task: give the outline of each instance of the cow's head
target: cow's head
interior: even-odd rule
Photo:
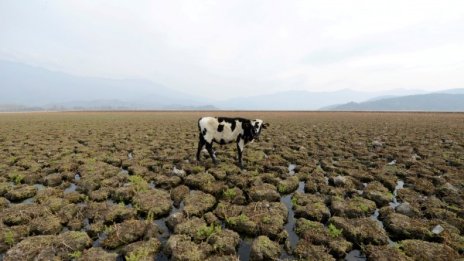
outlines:
[[[256,119],[251,121],[252,127],[253,139],[259,140],[259,136],[262,130],[262,129],[266,129],[269,125],[268,123],[264,123],[263,120],[259,119]]]

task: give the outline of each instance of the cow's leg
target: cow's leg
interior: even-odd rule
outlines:
[[[213,151],[212,146],[212,142],[210,143],[206,142],[206,148],[214,164],[217,164],[218,163],[216,159],[216,157]]]
[[[242,155],[244,147],[244,141],[243,139],[239,139],[237,143],[238,162],[241,169],[242,167],[243,169]]]
[[[199,140],[197,152],[196,157],[197,161],[201,161],[201,151],[206,142],[203,136],[203,135],[200,134],[199,136]]]

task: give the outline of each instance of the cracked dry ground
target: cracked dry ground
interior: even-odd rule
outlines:
[[[58,113],[0,114],[0,260],[177,260],[456,260],[464,257],[464,113],[352,113],[298,112],[136,112],[90,113]],[[196,164],[194,158],[197,142],[197,118],[207,115],[238,116],[263,119],[271,125],[263,133],[260,141],[248,145],[244,153],[245,171],[235,165],[235,145],[214,146],[221,164],[214,166],[204,152],[202,164]]]

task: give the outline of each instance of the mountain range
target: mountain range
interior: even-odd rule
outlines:
[[[14,62],[0,60],[0,111],[73,110],[220,110],[311,110],[358,111],[374,110],[385,111],[464,111],[464,89],[453,89],[432,93],[419,90],[395,89],[384,91],[377,91],[369,92],[346,89],[335,91],[320,92],[298,91],[285,91],[272,94],[219,100],[207,99],[200,94],[194,95],[187,94],[148,80],[132,79],[110,79],[95,77],[83,77]]]
[[[437,111],[460,112],[464,112],[464,89],[453,89],[448,93],[435,93],[416,95],[412,95],[397,97],[392,97],[367,101],[358,103],[354,102],[350,102],[345,104],[326,107],[323,110],[338,111]]]
[[[61,108],[90,108],[162,109],[180,104],[184,107],[202,107],[209,104],[209,100],[180,92],[151,81],[135,79],[125,79],[119,80],[94,77],[83,77],[45,69],[38,67],[7,61],[0,61],[0,104],[10,104],[27,107],[41,107],[46,109]]]

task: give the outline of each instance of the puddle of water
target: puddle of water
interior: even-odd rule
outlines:
[[[166,224],[167,217],[160,219],[154,221],[155,224],[159,227],[162,232],[162,233],[159,238],[162,244],[166,243],[170,235],[169,229],[168,228]]]
[[[345,261],[363,261],[367,260],[366,256],[360,250],[356,249],[351,251],[345,256]]]
[[[296,220],[295,220],[292,201],[291,200],[293,194],[289,194],[282,197],[281,198],[281,202],[287,207],[288,211],[288,218],[287,222],[284,227],[288,234],[288,240],[290,247],[290,249],[294,249],[299,239],[298,235],[295,233],[294,229]],[[281,257],[279,258],[284,259],[292,259],[293,257],[291,254],[286,251],[282,251]],[[304,188],[305,182],[301,181],[298,186],[297,192],[304,193]]]
[[[167,220],[169,216],[178,212],[182,211],[184,207],[184,205],[183,201],[179,204],[179,208],[173,207],[171,211],[167,217],[164,217],[160,219],[154,220],[154,223],[161,229],[162,233],[159,238],[160,241],[162,246],[162,250],[165,247],[166,243],[169,238],[171,234],[169,229],[166,224],[166,220]],[[156,255],[155,260],[167,261],[169,259],[163,251],[161,251]]]
[[[382,222],[378,219],[379,215],[379,209],[376,209],[374,213],[375,214],[373,214],[369,217],[373,220],[377,221],[379,225],[383,228],[384,227],[383,222]]]
[[[288,166],[288,170],[290,175],[294,175],[295,173],[296,164],[289,164]]]
[[[404,181],[400,180],[398,180],[393,193],[394,198],[393,196],[392,202],[389,203],[390,207],[391,207],[394,209],[398,206],[401,204],[397,201],[397,194],[398,190],[403,188],[404,186]],[[374,220],[378,223],[381,228],[384,228],[384,225],[382,221],[378,219],[379,215],[379,209],[376,209],[373,215],[370,216],[370,218]],[[393,242],[389,236],[387,239],[389,245],[394,245],[396,244],[394,241]]]
[[[287,222],[284,227],[288,234],[288,239],[290,243],[291,249],[294,249],[299,239],[297,235],[294,230],[295,223],[294,212],[292,206],[291,197],[292,199],[292,193],[281,198],[281,202],[287,207],[288,211],[288,218]],[[287,258],[291,256],[285,251],[282,254],[281,259]]]
[[[397,192],[399,189],[403,189],[404,187],[404,181],[400,180],[398,180],[393,194],[395,195],[393,196],[397,196]]]
[[[242,238],[239,245],[238,251],[239,259],[243,261],[251,259],[250,258],[250,254],[251,250],[252,240],[251,238]]]
[[[35,198],[33,197],[26,199],[20,202],[19,204],[31,204],[35,203]]]
[[[75,182],[76,181],[79,181],[81,178],[80,174],[81,173],[77,172],[74,177]]]
[[[398,180],[393,193],[393,197],[392,202],[389,203],[390,207],[395,208],[401,204],[397,201],[397,196],[398,190],[403,188],[404,186],[404,181],[400,180]]]
[[[324,177],[324,178],[326,185],[329,185],[329,178],[328,177]]]
[[[101,246],[101,242],[107,238],[108,234],[104,232],[100,233],[99,234],[98,239],[93,242],[92,245],[94,247],[99,247]]]
[[[379,209],[376,209],[374,213],[374,214],[371,215],[370,218],[378,223],[381,228],[384,228],[384,225],[382,221],[378,219],[379,215]],[[387,240],[389,245],[395,245],[395,242],[390,239],[390,237],[387,238]],[[386,235],[388,236],[388,234]]]
[[[162,249],[155,257],[155,260],[158,261],[168,261],[169,259],[163,251]]]
[[[64,190],[65,195],[66,194],[71,192],[75,192],[77,187],[76,184],[72,183],[70,183],[70,186]]]
[[[150,188],[152,189],[155,188],[155,184],[153,180],[151,182],[150,180],[149,187]]]
[[[70,231],[69,228],[68,228],[65,226],[64,226],[61,231],[60,233],[64,233],[65,232]]]
[[[84,226],[83,230],[86,231],[90,229],[90,222],[88,218],[85,218],[83,224],[84,222]]]
[[[154,221],[157,226],[162,230],[162,234],[160,236],[160,241],[163,243],[165,243],[168,239],[170,235],[170,233],[169,229],[166,224],[166,219],[167,221],[168,217],[178,212],[182,211],[184,204],[182,201],[179,207],[180,208],[173,207],[168,216],[155,220]]]
[[[304,193],[304,190],[305,182],[301,181],[300,183],[299,181],[298,189],[295,191],[302,193]]]
[[[45,187],[43,184],[34,184],[33,186],[37,188],[38,191],[40,191],[46,188]]]

